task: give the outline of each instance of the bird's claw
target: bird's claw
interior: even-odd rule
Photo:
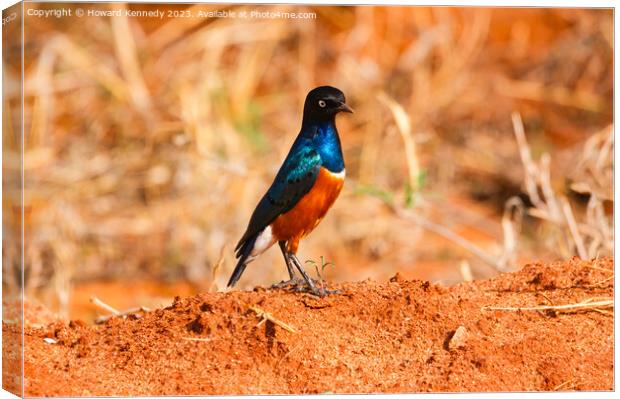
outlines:
[[[343,292],[340,290],[329,290],[323,287],[320,287],[316,288],[316,286],[314,290],[310,290],[312,294],[313,294],[320,297],[325,297],[331,295],[335,295],[340,294]]]
[[[279,289],[293,287],[295,288],[300,286],[301,285],[305,285],[305,281],[302,279],[296,277],[285,281],[280,281],[282,282],[274,284],[270,287],[273,289]]]
[[[290,288],[292,292],[302,293],[306,292],[319,297],[325,297],[331,295],[341,294],[343,292],[340,290],[329,290],[323,287],[319,286],[319,281],[312,279],[313,285],[309,285],[304,279],[298,278],[297,277],[286,281],[282,281],[271,286],[272,289],[285,289]]]

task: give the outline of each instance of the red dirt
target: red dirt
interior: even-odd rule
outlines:
[[[134,395],[349,393],[443,391],[613,390],[613,318],[609,307],[605,313],[590,309],[570,312],[541,311],[490,311],[480,309],[486,306],[529,306],[576,303],[587,298],[613,297],[613,261],[586,262],[574,260],[547,265],[530,263],[517,273],[504,274],[494,279],[461,284],[446,288],[418,280],[405,281],[397,275],[386,283],[366,282],[341,284],[344,294],[320,299],[303,294],[257,289],[253,292],[239,292],[204,294],[176,300],[172,306],[135,317],[116,317],[101,325],[56,322],[41,328],[26,326],[25,376],[27,396]],[[299,331],[292,333],[270,322],[260,324],[257,315],[249,309],[252,304]],[[2,325],[6,337],[18,338],[19,330],[13,325]],[[467,331],[459,342],[451,337],[460,325]],[[56,344],[45,343],[43,337],[55,338]]]

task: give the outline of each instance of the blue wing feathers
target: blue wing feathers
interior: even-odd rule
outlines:
[[[257,235],[280,215],[292,209],[297,203],[313,186],[319,173],[322,164],[320,154],[311,147],[303,145],[303,141],[295,143],[267,192],[262,198],[253,213],[245,233],[235,248],[237,257],[242,258],[244,245],[252,237],[254,241]]]

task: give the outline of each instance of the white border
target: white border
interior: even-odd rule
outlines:
[[[391,0],[386,3],[370,0],[341,0],[337,1],[321,0],[315,0],[311,2],[299,0],[290,0],[286,1],[275,1],[268,4],[309,4],[332,5],[396,5],[482,7],[541,7],[578,8],[615,8],[615,1],[593,0],[588,1],[564,0],[538,0],[506,1],[502,2],[492,1],[454,1],[441,1],[425,0],[419,3],[405,0]],[[438,393],[434,394],[396,395],[333,395],[334,397],[343,398],[377,397],[394,398],[408,397],[413,398],[451,398],[455,397],[474,398],[482,397],[487,398],[519,398],[524,395],[528,398],[580,398],[593,397],[597,398],[614,397],[615,393],[574,392],[568,393],[564,392],[558,393],[551,392],[537,393],[496,393],[482,394],[478,393],[448,394]],[[208,3],[220,4],[224,3],[237,4],[260,4],[266,2],[258,0],[232,1],[207,1],[197,2],[183,1],[137,0],[130,3]],[[614,122],[617,114],[618,105],[616,99],[617,82],[615,78],[618,74],[618,60],[614,50]],[[617,341],[618,335],[618,318],[615,318],[615,346],[614,351],[616,356],[618,349]],[[17,2],[9,0],[0,0],[0,4],[3,10]],[[614,174],[614,198],[619,198],[617,175]],[[0,399],[9,398],[16,397],[4,390],[0,390]],[[619,374],[615,355],[614,360],[614,368],[615,383],[617,383]],[[618,26],[614,11],[614,40],[618,35]],[[615,165],[618,165],[619,155],[615,151],[614,156]],[[618,215],[618,203],[614,202],[614,215]],[[614,223],[615,237],[618,236],[618,223]],[[95,1],[82,1],[92,3],[98,2],[105,3],[109,1],[94,0]],[[261,398],[281,398],[281,396],[261,396]],[[64,3],[76,3],[79,1],[56,1]],[[0,229],[0,249],[1,245],[2,232]],[[2,143],[0,139],[0,154],[2,150]],[[0,220],[2,215],[2,211],[0,207]],[[227,396],[223,398],[230,398],[234,396]],[[219,396],[210,396],[211,399]],[[2,36],[0,29],[0,41]],[[0,74],[2,67],[0,62]],[[0,296],[2,289],[0,284]],[[2,367],[0,361],[0,372]],[[0,184],[0,194],[2,189]],[[616,274],[616,284],[618,279]]]

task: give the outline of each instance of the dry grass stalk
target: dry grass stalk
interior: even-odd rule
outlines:
[[[225,245],[221,249],[219,258],[215,263],[212,268],[211,279],[211,283],[208,292],[218,292],[219,288],[217,284],[218,278],[218,272],[223,271],[222,266],[224,265],[226,253],[229,246]]]
[[[581,259],[587,259],[587,253],[584,244],[583,239],[579,231],[573,214],[572,209],[568,201],[564,198],[561,200],[562,204],[562,210],[572,238],[576,248],[578,254]]]
[[[572,179],[571,189],[582,194],[593,194],[604,200],[613,200],[613,193],[611,184],[613,177],[613,161],[614,133],[613,125],[609,125],[604,129],[590,137],[585,143],[580,162],[575,169]]]
[[[583,310],[602,310],[599,308],[608,308],[614,306],[614,300],[611,298],[600,300],[594,300],[598,298],[590,298],[577,303],[561,305],[548,305],[528,307],[502,307],[486,306],[481,309],[483,311],[540,311],[551,310],[561,312],[567,312]]]
[[[105,322],[111,318],[117,316],[124,317],[128,315],[134,315],[141,312],[147,312],[152,309],[142,306],[121,311],[118,310],[94,296],[90,298],[90,302],[96,306],[112,314],[111,315],[101,316],[95,319],[95,324],[100,324]]]
[[[110,319],[117,316],[122,317],[132,315],[137,318],[141,316],[137,313],[142,313],[151,311],[150,307],[140,306],[140,307],[132,308],[122,311],[121,310],[118,314],[114,314],[106,316],[101,316],[96,318],[95,321],[96,324],[100,324],[105,322]]]
[[[271,322],[292,333],[297,333],[296,329],[285,323],[275,318],[272,314],[265,311],[255,306],[250,306],[249,309],[256,313],[257,316],[261,318],[261,321],[256,325],[259,326],[267,321]]]
[[[524,205],[521,199],[517,197],[512,197],[505,203],[504,212],[501,223],[503,232],[503,249],[497,262],[497,268],[501,271],[507,271],[515,265],[517,256],[518,244],[518,237],[520,233],[524,210]]]
[[[114,315],[119,315],[121,312],[110,305],[104,302],[98,298],[94,296],[90,298],[90,302],[96,306],[104,310],[109,313],[113,314]]]
[[[412,191],[415,192],[419,189],[418,184],[418,180],[420,173],[420,169],[416,149],[415,141],[412,135],[410,118],[402,106],[396,101],[385,93],[381,92],[377,97],[380,101],[389,108],[393,116],[404,144],[405,153],[408,169],[409,181],[409,185]]]
[[[557,227],[558,231],[555,237],[557,247],[564,248],[569,252],[565,256],[576,254],[583,259],[591,259],[603,251],[609,255],[613,241],[613,233],[610,227],[611,224],[604,212],[602,203],[593,191],[584,189],[590,185],[577,183],[577,187],[591,194],[586,215],[585,222],[578,222],[575,217],[572,206],[566,198],[559,198],[551,185],[550,170],[550,156],[546,153],[542,155],[538,165],[532,160],[530,148],[527,142],[521,117],[517,112],[512,114],[513,128],[524,169],[524,183],[527,195],[535,207],[528,209],[528,214]],[[597,159],[608,157],[611,140],[607,140],[601,147]],[[586,159],[593,159],[593,145],[587,143],[585,152],[591,155],[586,155]]]
[[[466,260],[462,260],[460,264],[459,268],[463,281],[468,282],[474,281],[473,280],[473,276],[469,262]]]
[[[153,112],[151,96],[147,88],[138,58],[138,50],[131,29],[128,18],[122,14],[122,16],[112,19],[111,21],[115,47],[125,80],[134,106],[138,109],[147,125],[151,128],[156,125],[158,114]],[[122,9],[127,8],[127,5],[118,4],[116,6]]]
[[[48,44],[56,53],[60,57],[74,68],[80,70],[89,75],[97,81],[119,100],[122,103],[126,102],[130,95],[129,90],[122,78],[117,75],[112,69],[99,62],[94,54],[76,44],[68,37],[64,35],[58,35],[52,40]]]

